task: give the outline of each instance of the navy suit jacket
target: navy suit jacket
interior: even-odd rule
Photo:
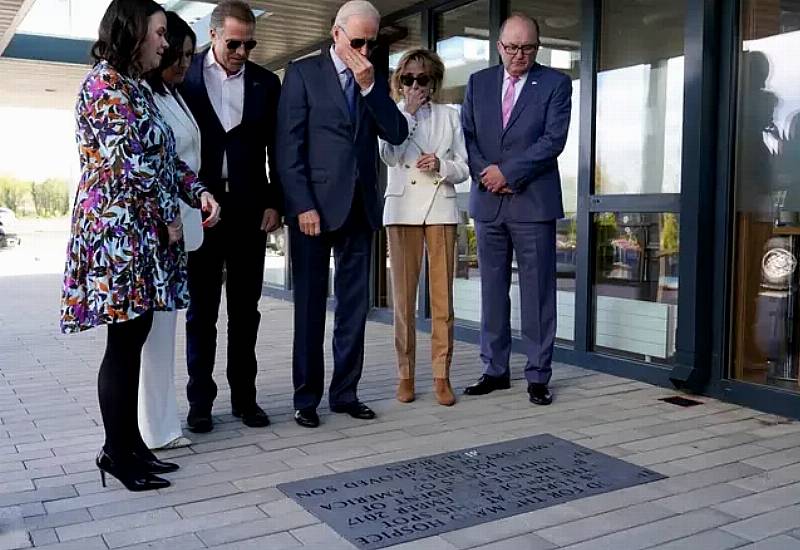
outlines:
[[[472,178],[470,197],[470,215],[478,221],[494,221],[503,201],[507,201],[506,215],[510,221],[529,222],[553,221],[564,216],[557,158],[565,146],[570,121],[572,87],[571,80],[567,75],[536,63],[531,69],[505,129],[502,126],[502,89],[505,69],[500,65],[479,71],[470,77],[462,110],[462,122]],[[480,174],[488,165],[496,164],[507,180],[507,185],[513,192],[513,196],[491,193],[480,183]]]
[[[226,133],[210,101],[203,75],[203,66],[208,50],[195,54],[180,91],[198,124],[201,132],[201,166],[199,176],[212,194],[220,197],[224,189],[221,180],[223,154],[227,153],[227,168],[230,191],[225,207],[235,207],[238,213],[246,213],[249,223],[261,223],[264,210],[270,208],[283,212],[283,202],[275,162],[276,157],[275,142],[277,111],[280,92],[280,80],[275,74],[256,64],[248,61],[244,73],[244,104],[241,124]],[[269,159],[269,175],[267,171],[267,155]]]
[[[378,185],[378,136],[391,144],[401,144],[408,136],[408,126],[406,120],[389,96],[386,79],[377,74],[373,89],[364,97],[356,90],[358,115],[355,126],[351,121],[348,106],[329,50],[325,49],[322,54],[288,64],[284,79],[278,117],[278,169],[285,197],[287,218],[294,218],[306,211],[316,209],[320,216],[323,231],[337,230],[345,223],[351,207],[356,186],[361,188],[367,218],[373,230],[381,225],[383,197]]]

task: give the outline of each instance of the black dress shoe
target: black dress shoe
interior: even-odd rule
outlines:
[[[374,419],[377,415],[366,405],[360,401],[356,401],[349,404],[330,407],[331,411],[337,413],[345,413],[350,415],[351,417],[359,419],[368,420]]]
[[[539,384],[531,383],[528,385],[529,401],[537,405],[550,405],[552,402],[552,395],[546,384]]]
[[[163,474],[173,472],[179,470],[179,465],[174,463],[159,460],[151,451],[147,450],[146,453],[143,449],[142,451],[134,451],[134,457],[148,473],[155,474]]]
[[[190,407],[190,408],[187,418],[187,426],[190,431],[196,433],[205,433],[210,432],[213,428],[213,420],[210,411],[205,411]]]
[[[464,393],[466,395],[484,395],[496,390],[510,389],[510,378],[506,377],[494,377],[487,375],[482,375],[476,383],[465,388]]]
[[[96,459],[96,466],[100,470],[102,487],[106,487],[106,473],[117,479],[130,491],[137,492],[151,490],[162,489],[170,486],[170,482],[162,478],[156,476],[143,470],[141,466],[135,458],[131,455],[124,460],[120,457],[113,457],[102,449]]]
[[[248,406],[240,409],[235,407],[232,408],[232,413],[234,417],[242,419],[243,424],[249,427],[267,427],[270,423],[269,417],[261,407],[254,403],[254,404]]]
[[[311,409],[306,409],[304,410],[299,410],[295,411],[294,418],[297,424],[303,427],[312,428],[317,428],[320,424],[320,420],[318,415],[315,410]]]

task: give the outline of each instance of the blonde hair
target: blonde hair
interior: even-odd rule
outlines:
[[[393,97],[397,101],[403,99],[402,89],[402,85],[400,81],[400,76],[404,74],[409,64],[416,61],[421,64],[425,72],[433,81],[431,99],[437,101],[439,96],[444,77],[445,68],[444,64],[438,54],[432,51],[425,49],[415,49],[407,52],[402,56],[391,78],[390,84]]]

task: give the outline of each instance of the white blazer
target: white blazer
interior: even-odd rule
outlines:
[[[447,105],[432,103],[431,108],[429,143],[422,143],[420,134],[413,134],[397,147],[379,139],[379,149],[381,158],[388,167],[388,182],[386,190],[383,223],[389,225],[458,224],[459,217],[455,184],[465,181],[469,176],[465,144],[458,111]],[[421,155],[417,146],[412,143],[411,138],[428,153],[435,153],[440,160],[440,170],[438,174],[421,172],[415,168],[417,158]],[[403,113],[404,105],[402,101],[398,106]],[[413,119],[408,123],[413,129]]]
[[[201,159],[201,139],[199,126],[179,93],[167,89],[167,94],[154,93],[155,102],[162,116],[171,128],[175,136],[177,156],[184,162],[196,173],[200,171]],[[187,251],[197,250],[203,242],[202,216],[200,210],[192,207],[180,200],[181,215],[183,226],[184,244]]]

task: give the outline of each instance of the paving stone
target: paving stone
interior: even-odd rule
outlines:
[[[727,550],[740,547],[746,543],[745,540],[728,533],[719,529],[707,531],[650,548],[649,550]]]
[[[538,531],[539,536],[559,546],[565,546],[586,540],[595,539],[604,535],[639,525],[653,522],[674,515],[672,511],[651,503],[644,503],[634,506],[596,515]]]
[[[228,496],[214,498],[177,506],[175,506],[176,511],[184,518],[188,518],[240,508],[263,504],[285,499],[284,495],[276,489],[270,488],[250,492],[233,494]],[[262,506],[263,511],[267,513]]]
[[[740,547],[739,550],[792,550],[800,548],[800,540],[789,536],[779,536],[766,539]]]
[[[796,505],[769,512],[724,526],[723,529],[739,537],[752,541],[758,541],[790,531],[800,523],[800,505]]]
[[[181,518],[171,507],[154,510],[99,520],[94,520],[57,527],[56,531],[61,541],[67,541],[90,536],[98,535],[145,526],[152,526],[156,524],[173,522]]]
[[[117,548],[150,542],[191,533],[197,533],[202,530],[213,530],[240,523],[248,523],[260,520],[265,517],[256,507],[249,507],[187,519],[179,519],[174,521],[129,529],[124,531],[120,530],[106,534],[102,536],[110,548]]]
[[[0,508],[0,550],[14,550],[32,547],[32,543],[24,524],[24,519],[18,506],[9,506],[11,507]]]
[[[800,504],[800,482],[775,489],[769,490],[733,500],[714,506],[714,508],[732,516],[739,518],[746,518],[761,514],[796,504]]]
[[[682,513],[707,507],[721,503],[725,503],[744,496],[753,494],[752,492],[733,485],[723,483],[702,488],[654,501],[654,504],[664,507],[677,513]],[[716,509],[727,513],[723,506],[715,506]]]
[[[55,529],[51,528],[33,530],[29,531],[30,539],[34,547],[39,547],[52,544],[55,544],[59,542]]]
[[[108,547],[103,540],[102,537],[97,536],[93,537],[88,537],[80,539],[48,545],[41,547],[45,550],[108,550]]]
[[[211,547],[223,544],[272,534],[318,523],[319,520],[307,512],[301,510],[276,517],[271,517],[220,527],[198,531],[197,535],[206,545]]]
[[[310,547],[303,546],[293,537],[287,532],[280,533],[243,540],[212,547],[215,550],[282,550],[295,548],[305,550],[309,550]],[[332,550],[342,550],[342,547],[335,544],[325,543],[320,545],[319,550],[329,549]],[[347,550],[352,550],[353,547],[348,544]]]
[[[679,516],[675,516],[629,529],[621,530],[611,534],[585,541],[575,545],[563,547],[567,550],[618,550],[622,547],[626,550],[639,550],[685,537],[724,525],[732,520],[730,516],[708,509],[693,511]]]

